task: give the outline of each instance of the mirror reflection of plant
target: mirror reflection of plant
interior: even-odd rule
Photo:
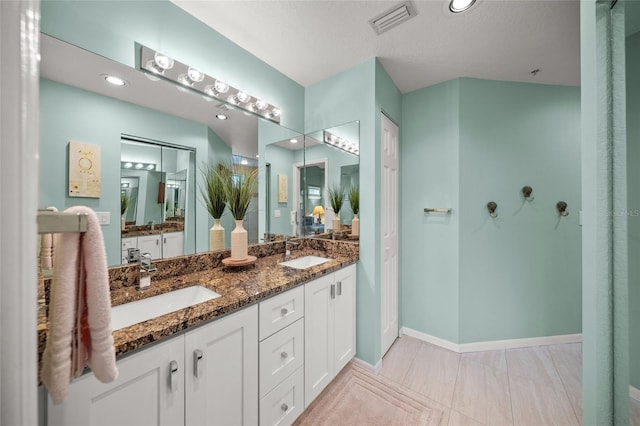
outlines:
[[[129,197],[125,192],[121,193],[121,215],[124,215],[128,207],[129,201]]]
[[[224,184],[224,188],[227,200],[227,206],[235,220],[243,220],[249,208],[251,202],[258,189],[258,170],[257,168],[235,163],[229,167],[220,168],[217,172]]]
[[[338,185],[332,185],[329,189],[329,197],[332,208],[336,214],[338,214],[343,205],[344,201],[346,195],[344,190]]]
[[[204,187],[200,187],[201,195],[208,212],[212,217],[214,219],[220,219],[226,206],[227,200],[224,178],[228,173],[228,167],[223,164],[218,164],[214,166],[210,165],[205,165],[201,171],[204,184]]]
[[[354,214],[358,214],[359,212],[359,188],[354,186],[352,186],[349,191],[349,200],[351,208]]]

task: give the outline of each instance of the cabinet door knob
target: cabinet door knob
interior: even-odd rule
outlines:
[[[282,353],[281,351],[281,357],[282,359],[286,359],[288,356],[287,352],[283,351]]]
[[[169,375],[169,379],[170,391],[173,392],[177,391],[178,387],[178,365],[177,361],[174,360],[170,362]]]
[[[203,357],[203,353],[201,349],[197,349],[195,350],[194,351],[194,376],[197,377],[201,377],[202,375],[202,365],[201,361]]]
[[[281,406],[282,411],[284,412],[288,411],[289,408],[287,404],[285,403],[284,402]]]
[[[338,281],[337,284],[337,293],[339,297],[342,293],[342,285],[341,281]]]
[[[281,310],[281,316],[286,316],[288,312],[288,309],[285,307],[284,306]]]

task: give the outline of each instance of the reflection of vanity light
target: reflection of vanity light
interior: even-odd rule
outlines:
[[[253,98],[250,95],[245,92],[241,91],[239,91],[236,96],[239,101],[244,103],[251,102],[249,101]]]
[[[141,163],[137,163],[135,166],[136,169],[142,169],[144,166],[145,165]]]
[[[264,100],[258,99],[257,99],[255,103],[255,107],[260,111],[264,111],[268,106],[268,105]]]
[[[187,73],[187,77],[194,83],[200,82],[204,80],[204,73],[195,68],[189,67]]]
[[[240,164],[244,165],[248,165],[248,160],[244,158],[240,161]]]
[[[121,183],[121,188],[129,188],[129,183]]]
[[[216,114],[216,118],[220,120],[226,120],[229,118],[226,115],[222,114]]]
[[[146,166],[146,169],[149,170],[153,170],[155,167],[155,165],[151,164],[150,164]]]
[[[126,162],[128,163],[125,163],[123,167],[126,168],[130,168],[134,165],[130,162]]]
[[[327,131],[324,131],[324,142],[334,147],[334,148],[342,150],[352,154],[359,155],[359,148],[357,144],[350,141],[344,138],[335,135]]]
[[[119,86],[123,86],[126,85],[126,81],[118,77],[110,75],[105,75],[104,78],[107,82],[113,85]]]
[[[229,89],[229,85],[223,81],[220,80],[216,80],[214,84],[214,87],[217,92],[222,93],[226,93]]]
[[[290,143],[294,144],[298,143],[298,140],[294,138],[292,138],[291,140],[290,138]]]
[[[155,52],[154,57],[154,61],[157,66],[164,70],[171,69],[174,65],[174,59],[165,54],[164,54],[160,52]]]

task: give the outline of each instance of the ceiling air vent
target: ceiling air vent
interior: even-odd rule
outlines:
[[[404,22],[413,17],[417,14],[415,8],[411,2],[404,2],[397,5],[374,18],[369,21],[370,24],[376,33],[380,34]]]

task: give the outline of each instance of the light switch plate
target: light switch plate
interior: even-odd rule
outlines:
[[[102,225],[109,225],[110,223],[110,212],[96,212],[96,215],[101,226]]]
[[[280,218],[281,216],[281,211],[279,209],[275,209],[274,212],[274,217],[276,218]]]

